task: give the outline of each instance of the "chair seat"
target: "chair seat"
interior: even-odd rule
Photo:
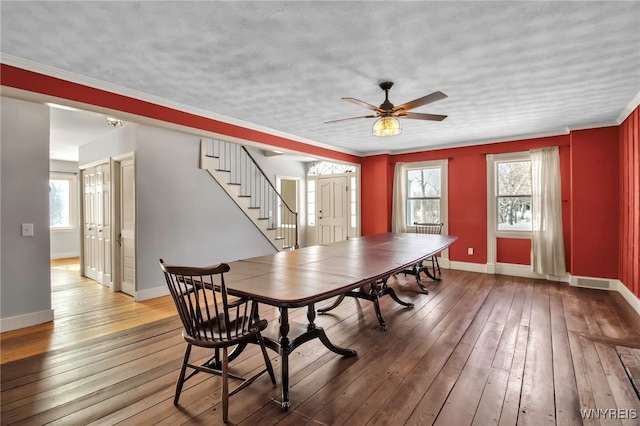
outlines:
[[[198,346],[210,348],[216,348],[233,345],[250,341],[254,341],[257,333],[264,330],[269,323],[265,320],[252,321],[252,328],[232,337],[228,338],[226,334],[227,330],[223,318],[223,313],[218,318],[214,318],[204,323],[198,324],[198,329],[201,335],[200,337],[192,336],[183,329],[182,336],[186,342]],[[243,322],[249,321],[249,317],[239,317],[230,321],[230,329],[235,332],[235,330],[240,330]],[[221,333],[216,332],[219,328]]]

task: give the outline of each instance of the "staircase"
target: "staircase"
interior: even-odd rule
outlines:
[[[278,251],[295,249],[299,248],[298,233],[298,213],[293,211],[286,203],[260,167],[245,147],[237,144],[211,139],[203,139],[201,141],[201,153],[200,168],[208,171],[211,175],[245,213]]]

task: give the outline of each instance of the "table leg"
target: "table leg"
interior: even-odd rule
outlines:
[[[324,345],[326,347],[330,350],[340,355],[348,357],[354,356],[358,353],[354,350],[344,348],[334,345],[328,338],[324,330],[320,327],[316,327],[314,323],[315,317],[316,316],[314,304],[309,304],[308,309],[307,316],[309,321],[308,330],[313,331]]]
[[[289,354],[291,350],[290,342],[288,336],[290,328],[288,316],[288,308],[280,308],[280,344],[281,366],[282,399],[281,406],[285,411],[290,407],[289,394]]]
[[[344,294],[340,295],[339,295],[334,303],[324,308],[318,308],[317,311],[319,313],[325,313],[335,308],[340,305],[340,303],[344,300],[345,296]]]

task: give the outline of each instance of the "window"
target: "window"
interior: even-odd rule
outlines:
[[[316,181],[310,179],[307,183],[307,226],[315,226],[316,218],[316,213],[315,215],[316,210],[315,205],[316,201],[315,188]]]
[[[496,161],[496,223],[498,231],[532,231],[531,209],[532,195],[531,188],[531,161],[527,159],[519,159],[515,161]]]
[[[55,174],[51,173],[49,183],[50,229],[55,230],[73,229],[77,227],[76,215],[76,176],[73,174]]]
[[[350,188],[350,215],[351,221],[350,226],[355,229],[357,226],[357,195],[356,186],[357,184],[355,176],[351,176],[350,183],[351,187]]]
[[[410,227],[416,222],[425,223],[438,223],[442,222],[441,206],[442,189],[442,168],[439,166],[416,169],[408,169],[406,173],[407,179],[407,226]]]

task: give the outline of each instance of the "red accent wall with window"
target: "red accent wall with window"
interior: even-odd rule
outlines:
[[[571,259],[571,271],[573,275],[587,277],[618,278],[619,222],[619,171],[618,127],[603,128],[575,131],[571,133],[571,197],[572,201],[571,230],[573,253]]]
[[[390,157],[392,165],[396,162],[415,162],[419,161],[449,159],[448,168],[448,208],[449,234],[458,236],[458,240],[448,249],[451,261],[458,261],[483,264],[487,263],[487,197],[486,154],[498,154],[512,152],[526,151],[530,149],[551,146],[560,146],[560,158],[563,200],[567,200],[563,205],[563,221],[566,257],[570,259],[571,248],[569,214],[569,184],[570,178],[569,135],[556,136],[482,145],[395,155]],[[526,251],[522,241],[505,240],[500,242],[503,251],[501,256],[505,256],[519,264],[530,264],[530,251]],[[468,255],[466,250],[470,247],[474,249],[474,255]],[[393,201],[390,193],[388,203]],[[510,254],[505,254],[505,250],[510,250]],[[389,177],[393,181],[393,173]],[[509,263],[505,260],[497,260]]]
[[[621,124],[619,134],[619,157],[620,171],[619,175],[620,189],[619,240],[620,246],[618,272],[619,279],[636,297],[640,298],[640,141],[640,107],[637,107],[629,117]]]

